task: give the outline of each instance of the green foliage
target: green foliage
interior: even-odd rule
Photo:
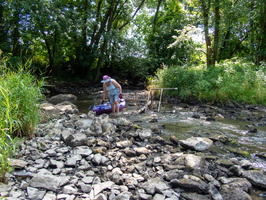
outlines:
[[[0,102],[5,102],[0,104],[1,113],[4,113],[8,106],[8,111],[6,111],[6,115],[2,116],[1,121],[4,121],[3,127],[7,128],[18,136],[32,137],[35,125],[39,122],[39,109],[38,105],[39,101],[42,97],[41,88],[43,83],[42,79],[41,81],[36,81],[29,71],[26,71],[22,68],[17,71],[13,72],[9,70],[5,71],[2,75],[0,81],[1,94],[0,98]],[[7,115],[12,118],[12,124],[8,123],[5,119]],[[8,126],[12,126],[12,130],[8,127]]]
[[[0,182],[5,182],[5,174],[12,169],[9,164],[8,158],[15,154],[18,142],[17,136],[22,137],[32,137],[34,134],[34,129],[39,121],[40,120],[39,105],[38,107],[39,102],[43,97],[41,90],[43,84],[43,80],[38,81],[31,75],[30,70],[31,65],[20,65],[20,68],[15,67],[7,69],[5,60],[1,60],[0,67],[1,72],[0,81]]]
[[[206,69],[204,66],[194,66],[172,67],[160,69],[157,72],[155,77],[149,80],[150,87],[158,87],[173,88],[178,87],[177,91],[168,92],[172,95],[184,101],[191,100],[199,100],[197,101],[216,103],[214,102],[225,103],[230,101],[242,103],[261,104],[266,104],[266,93],[265,70],[264,65],[258,66],[254,65],[253,63],[238,59],[231,59],[233,60],[228,60],[214,67]]]

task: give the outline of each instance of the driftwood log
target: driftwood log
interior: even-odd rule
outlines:
[[[150,105],[151,105],[151,101],[148,101],[143,107],[136,111],[136,114],[145,113]]]

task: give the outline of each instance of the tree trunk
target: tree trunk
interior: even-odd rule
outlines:
[[[205,40],[206,50],[207,64],[207,68],[211,66],[212,62],[211,61],[212,53],[211,42],[211,38],[209,34],[209,16],[210,2],[209,0],[206,6],[205,0],[200,0],[200,3],[202,11],[203,18],[204,30]]]
[[[266,60],[266,19],[266,3],[263,3],[261,10],[261,16],[259,22],[259,29],[260,33],[259,36],[260,38],[258,52],[258,56],[257,63],[260,63],[261,61],[265,62]]]
[[[214,38],[213,49],[211,57],[211,62],[210,64],[214,66],[216,61],[217,61],[217,57],[219,44],[219,37],[220,21],[220,4],[219,0],[215,0],[215,12],[214,16],[215,14],[214,34]]]

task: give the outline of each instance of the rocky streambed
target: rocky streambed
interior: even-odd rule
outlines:
[[[16,169],[7,175],[8,183],[0,185],[0,199],[17,199],[50,200],[63,199],[70,200],[74,199],[101,200],[138,200],[143,199],[152,200],[202,200],[206,199],[223,200],[236,200],[265,199],[266,181],[265,172],[261,169],[256,169],[245,155],[229,152],[221,156],[212,154],[212,149],[222,149],[225,145],[230,146],[230,139],[223,135],[213,135],[209,137],[193,137],[183,140],[171,135],[170,140],[162,138],[159,131],[141,127],[131,121],[124,115],[106,115],[96,116],[91,112],[79,114],[77,107],[68,101],[57,104],[45,103],[41,106],[44,113],[45,120],[39,125],[36,137],[22,143],[17,158],[12,159],[12,164]]]

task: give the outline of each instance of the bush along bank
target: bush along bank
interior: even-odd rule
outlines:
[[[162,137],[151,130],[137,126],[123,116],[112,116],[106,115],[96,116],[92,113],[78,115],[77,107],[67,102],[56,106],[47,103],[43,105],[42,109],[53,113],[52,118],[41,124],[38,129],[38,137],[25,141],[21,146],[18,158],[11,161],[16,169],[7,175],[8,184],[0,186],[0,196],[10,199],[83,199],[94,200],[107,199],[114,200],[121,199],[125,200],[138,199],[165,199],[169,200],[194,199],[238,200],[251,199],[255,188],[266,189],[266,177],[262,171],[254,169],[249,161],[242,157],[232,156],[232,154],[225,155],[221,158],[213,155],[209,149],[215,146],[219,147],[226,141],[225,136],[221,137],[204,138],[198,137],[185,140],[179,140],[173,136],[170,141],[166,141]]]

